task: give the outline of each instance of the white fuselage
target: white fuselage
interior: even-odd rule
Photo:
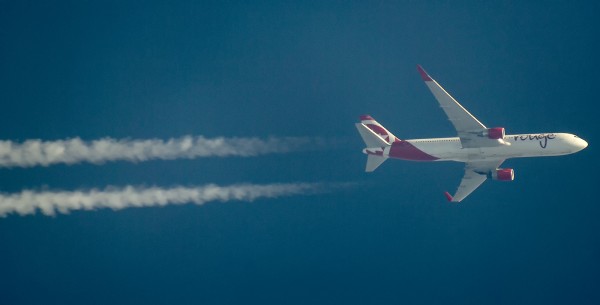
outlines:
[[[356,124],[357,129],[366,146],[362,153],[368,154],[365,172],[372,172],[388,158],[416,161],[457,161],[466,163],[463,178],[455,194],[445,193],[446,198],[453,202],[459,202],[465,198],[488,178],[503,181],[514,181],[514,170],[509,168],[499,168],[505,159],[527,157],[557,156],[575,153],[587,147],[587,142],[573,134],[563,133],[546,133],[505,135],[505,127],[498,127],[488,128],[470,113],[433,79],[421,66],[417,65],[417,69],[423,80],[436,99],[454,128],[458,137],[402,140],[396,137],[369,115],[360,115],[360,123]]]
[[[587,142],[572,134],[564,133],[541,133],[537,134],[528,134],[506,135],[503,140],[504,143],[496,146],[475,148],[462,148],[459,137],[443,138],[420,139],[404,140],[410,143],[423,152],[435,157],[439,159],[431,161],[458,161],[462,162],[491,159],[502,159],[526,157],[554,156],[570,154],[581,150],[587,146]]]

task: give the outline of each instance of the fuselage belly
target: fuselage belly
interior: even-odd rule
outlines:
[[[471,148],[463,148],[459,137],[403,140],[398,140],[389,147],[379,149],[375,148],[365,149],[366,154],[373,154],[391,158],[415,161],[454,161],[465,162],[494,159],[504,159],[526,157],[556,156],[574,153],[584,148],[577,136],[566,133],[543,133],[539,134],[528,134],[506,135],[501,142],[494,146]]]

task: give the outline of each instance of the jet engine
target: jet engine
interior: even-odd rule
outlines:
[[[491,128],[487,129],[487,135],[489,139],[503,139],[505,135],[505,128],[501,127],[497,127],[495,128]]]
[[[500,181],[513,181],[514,179],[514,170],[510,168],[502,169],[504,168],[499,168],[491,172],[490,175],[492,179]]]

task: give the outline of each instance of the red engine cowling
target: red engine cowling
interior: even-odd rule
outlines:
[[[505,135],[505,128],[501,127],[498,127],[494,128],[489,128],[487,134],[489,139],[503,139]]]
[[[492,172],[492,175],[491,175],[494,180],[503,181],[513,181],[514,179],[514,170],[509,168],[503,169],[504,168],[499,168]]]

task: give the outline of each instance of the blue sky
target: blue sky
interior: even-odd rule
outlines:
[[[290,182],[355,182],[357,186],[319,195],[209,204],[74,212],[53,217],[12,215],[0,219],[0,303],[7,304],[199,304],[304,304],[308,303],[407,304],[456,303],[465,304],[597,304],[600,300],[600,209],[597,204],[597,97],[599,40],[598,3],[592,2],[553,1],[549,3],[407,1],[370,3],[345,1],[335,2],[137,1],[40,3],[23,1],[0,4],[0,98],[5,111],[0,112],[1,139],[19,141],[28,139],[167,138],[192,135],[235,137],[301,136],[330,138],[334,144],[325,150],[243,158],[206,158],[136,163],[122,162],[1,169],[0,187],[7,194],[26,189],[73,190],[108,186],[140,185],[157,186]],[[503,166],[514,167],[517,179],[513,183],[487,182],[460,205],[447,204],[442,191],[455,190],[462,174],[462,164],[388,161],[374,173],[365,174],[362,143],[353,125],[361,114],[369,113],[400,138],[454,136],[452,127],[415,70],[418,63],[487,126],[506,126],[507,133],[571,132],[591,143],[583,152],[565,157],[509,160]]]

